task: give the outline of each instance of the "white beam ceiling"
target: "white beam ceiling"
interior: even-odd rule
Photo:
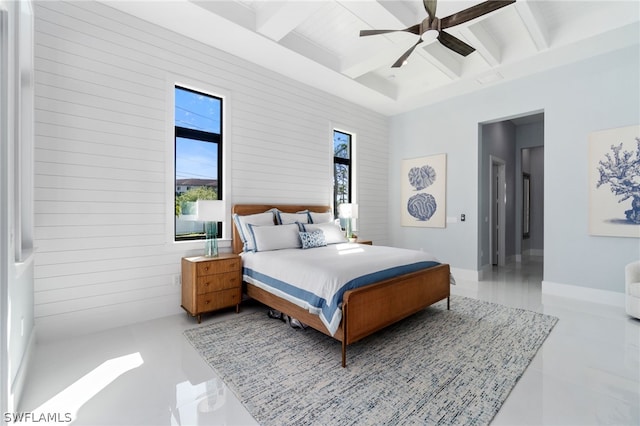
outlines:
[[[426,104],[469,92],[490,84],[508,80],[640,42],[640,1],[609,1],[521,0],[481,17],[448,29],[449,33],[474,47],[476,51],[465,58],[435,42],[419,44],[404,67],[392,69],[391,65],[418,40],[418,35],[401,32],[359,38],[361,29],[403,29],[421,22],[427,15],[421,0],[217,0],[133,1],[101,0],[110,6],[203,42],[269,69],[385,114],[392,115]],[[464,0],[439,0],[436,15],[441,18],[483,2]]]

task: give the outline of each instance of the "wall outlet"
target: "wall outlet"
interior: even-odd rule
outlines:
[[[173,280],[174,287],[175,286],[180,286],[181,284],[181,275],[177,274],[178,275],[174,275]]]

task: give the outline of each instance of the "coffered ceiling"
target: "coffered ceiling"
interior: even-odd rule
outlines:
[[[392,115],[565,64],[640,43],[640,1],[518,0],[513,4],[447,30],[451,34],[477,49],[465,58],[434,41],[421,43],[411,55],[407,64],[399,68],[391,68],[392,64],[419,39],[416,34],[401,32],[366,37],[359,37],[359,31],[365,29],[403,29],[421,22],[427,15],[421,0],[234,0],[117,1],[103,0],[110,6],[183,34],[300,81],[388,115]],[[436,15],[442,18],[483,2],[471,1],[439,0]]]

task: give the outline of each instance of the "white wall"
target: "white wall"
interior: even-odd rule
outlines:
[[[637,44],[631,47],[525,78],[493,86],[473,94],[412,111],[392,118],[391,129],[389,180],[390,184],[390,235],[395,246],[425,247],[453,266],[468,270],[478,270],[478,228],[481,218],[477,217],[478,207],[478,123],[489,122],[534,111],[544,111],[544,178],[545,184],[544,251],[545,257],[544,280],[551,284],[556,283],[622,293],[624,289],[624,264],[640,257],[640,245],[637,239],[592,236],[588,234],[588,134],[593,131],[637,124],[640,116],[640,50]],[[448,156],[447,215],[467,214],[468,221],[449,224],[446,229],[403,228],[399,226],[399,173],[401,159],[446,152]]]
[[[82,333],[180,312],[180,293],[173,280],[179,272],[181,256],[194,253],[192,245],[179,245],[168,241],[173,211],[173,156],[166,154],[173,141],[171,93],[174,82],[205,89],[218,90],[227,98],[226,150],[228,154],[225,197],[231,202],[279,203],[329,203],[332,195],[332,125],[355,133],[360,234],[383,244],[387,239],[387,163],[388,118],[256,66],[248,62],[94,2],[36,2],[36,43],[35,47],[36,91],[35,237],[38,253],[35,274],[35,314],[39,338],[54,338],[61,335]]]

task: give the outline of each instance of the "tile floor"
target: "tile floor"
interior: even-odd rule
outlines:
[[[65,420],[68,412],[75,425],[248,425],[256,423],[234,396],[195,352],[181,334],[184,329],[194,327],[194,321],[185,315],[177,315],[62,341],[37,344],[20,409],[24,412],[59,413],[59,420]],[[458,282],[453,293],[557,316],[560,320],[493,421],[493,425],[640,425],[640,321],[627,317],[622,309],[555,297],[541,296],[542,258],[533,258],[493,270],[489,279],[481,282]],[[203,317],[203,323],[220,320],[237,314],[227,312]]]

